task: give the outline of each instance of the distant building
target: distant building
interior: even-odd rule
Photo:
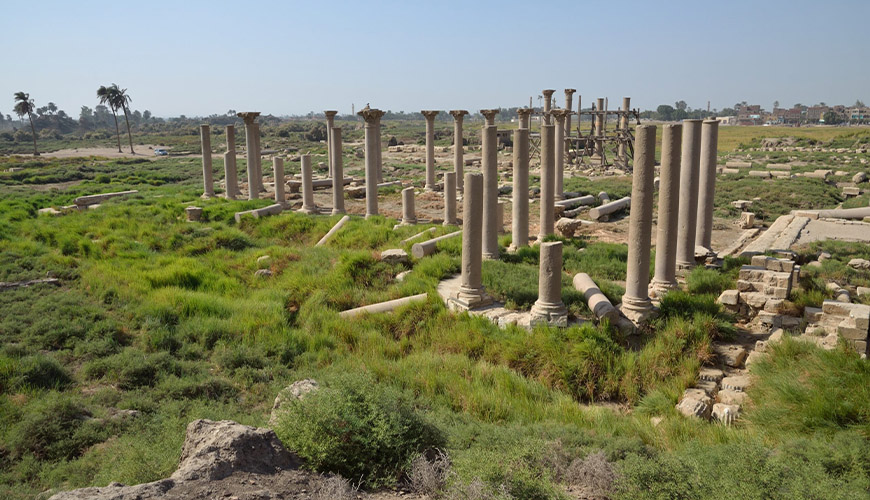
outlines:
[[[815,123],[824,122],[823,118],[825,113],[826,113],[831,109],[827,106],[811,106],[807,108],[806,115],[806,119],[807,123]]]
[[[723,117],[718,117],[714,118],[719,122],[719,125],[736,125],[737,123],[737,117],[733,116],[721,116]]]

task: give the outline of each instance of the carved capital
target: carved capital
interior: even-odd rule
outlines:
[[[555,92],[555,90],[553,89],[546,89],[542,91],[543,96],[547,98],[550,98]]]
[[[565,95],[570,97],[571,96],[576,92],[576,89],[564,89],[564,91]]]
[[[449,113],[453,116],[456,121],[462,121],[464,116],[465,115],[469,113],[467,110],[450,110]]]
[[[518,109],[517,110],[517,114],[521,117],[525,116],[529,116],[532,114],[533,110],[530,108],[520,108]]]
[[[261,113],[259,112],[238,112],[237,115],[238,117],[242,118],[245,124],[253,124],[256,119]]]
[[[378,123],[380,119],[385,113],[384,111],[377,109],[364,109],[357,113],[359,115],[368,123]]]
[[[421,113],[428,121],[434,120],[436,116],[441,112],[437,110],[422,110]]]
[[[323,112],[328,119],[333,118],[338,114],[338,111],[334,110],[327,110]]]
[[[500,109],[481,109],[480,112],[483,115],[489,120],[490,120],[494,119],[495,115],[499,113]]]

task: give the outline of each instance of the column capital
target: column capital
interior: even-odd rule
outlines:
[[[205,129],[206,130],[210,129],[210,125],[208,124],[202,124],[200,125],[201,129]]]
[[[499,113],[500,109],[481,109],[480,112],[483,116],[484,115],[487,120],[494,120],[495,115]]]
[[[325,113],[323,114],[327,117],[325,118],[334,118],[338,113],[338,111],[334,110],[327,110],[323,112]]]
[[[456,121],[462,121],[464,116],[465,115],[469,113],[467,110],[450,110],[449,113],[453,116]]]
[[[573,113],[569,110],[560,108],[556,109],[550,111],[550,114],[554,116],[557,121],[563,121],[568,116]]]
[[[547,98],[551,97],[555,92],[555,90],[553,89],[546,89],[542,91],[542,94]]]
[[[377,123],[380,119],[385,113],[384,111],[378,109],[371,108],[367,109],[364,109],[356,113],[363,118],[366,123]]]
[[[565,95],[570,97],[571,96],[576,92],[576,89],[564,89],[564,91]]]
[[[517,111],[518,116],[522,117],[523,116],[530,116],[533,112],[534,111],[530,108],[518,108]]]
[[[429,121],[434,120],[435,118],[440,112],[439,110],[423,110],[419,112]]]
[[[257,118],[261,113],[259,112],[238,112],[237,115],[238,117],[242,118],[245,124],[252,124]]]

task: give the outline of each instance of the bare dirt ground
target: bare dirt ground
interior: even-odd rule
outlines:
[[[96,156],[111,158],[144,158],[157,159],[162,157],[154,155],[153,149],[157,148],[170,149],[160,146],[147,144],[145,145],[134,145],[135,154],[129,153],[129,146],[124,146],[121,153],[117,152],[117,147],[102,147],[84,148],[64,149],[52,152],[42,153],[41,156],[56,158],[66,158]]]

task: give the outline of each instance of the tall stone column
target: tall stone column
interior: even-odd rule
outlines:
[[[431,191],[435,189],[436,178],[435,171],[434,144],[434,121],[439,112],[435,110],[425,110],[421,111],[426,120],[426,167],[425,190]]]
[[[214,184],[213,179],[212,156],[210,137],[210,125],[201,125],[201,138],[202,158],[204,190],[201,198],[209,198],[214,197]]]
[[[564,198],[563,191],[564,170],[566,153],[565,152],[565,126],[567,118],[570,116],[570,110],[558,109],[551,112],[554,117],[555,127],[555,136],[554,140],[555,148],[554,154],[555,160],[555,200],[561,200]]]
[[[466,110],[451,110],[450,113],[454,118],[454,165],[455,179],[458,184],[457,186],[459,191],[463,191],[464,169],[464,152],[463,129],[463,124],[464,116],[469,112]]]
[[[622,106],[622,111],[623,113],[620,117],[618,127],[620,131],[627,131],[629,127],[628,111],[630,110],[630,97],[623,97]],[[625,152],[626,150],[624,142],[619,142],[617,148],[617,161],[622,165],[627,165],[627,158]]]
[[[376,150],[377,159],[376,163],[377,167],[377,179],[378,183],[383,182],[383,167],[382,148],[381,125],[381,118],[385,112],[381,112],[381,114],[376,117],[376,125],[375,127],[377,143]]]
[[[333,127],[331,134],[332,141],[331,148],[332,156],[334,160],[332,181],[333,203],[332,215],[341,214],[345,213],[344,196],[344,184],[342,146],[342,131],[341,127]]]
[[[561,298],[562,256],[562,242],[541,242],[540,247],[539,270],[539,295],[530,312],[530,324],[534,325],[543,323],[563,327],[567,327],[567,310]]]
[[[596,109],[599,113],[595,114],[595,128],[594,151],[591,160],[598,160],[603,165],[605,161],[603,147],[603,138],[605,131],[605,121],[604,98],[598,98]]]
[[[676,255],[676,265],[678,270],[683,271],[693,268],[695,264],[694,252],[698,206],[699,172],[701,149],[701,138],[702,120],[697,119],[683,121],[683,128],[680,179],[680,195]]]
[[[260,131],[260,124],[255,122],[253,125],[254,131],[254,146],[255,150],[254,155],[256,173],[255,174],[255,179],[257,187],[258,197],[260,192],[265,192],[263,177],[262,162],[262,155]]]
[[[520,108],[517,110],[518,116],[518,127],[524,129],[530,129],[530,119],[533,109],[531,108]]]
[[[457,225],[456,212],[456,199],[457,189],[456,182],[457,176],[456,172],[448,172],[444,174],[444,200],[445,204],[444,215],[444,221],[443,225]]]
[[[258,112],[241,112],[236,115],[243,119],[245,125],[246,147],[246,155],[248,190],[248,199],[251,200],[259,198],[259,188],[256,179],[256,161],[255,157],[259,154],[257,150],[255,136],[257,133],[255,125],[255,120],[261,114]]]
[[[496,116],[499,112],[499,109],[481,109],[480,112],[485,118],[485,126],[491,126],[496,125],[494,121]]]
[[[513,178],[512,201],[512,241],[509,250],[514,251],[523,246],[528,246],[529,236],[529,151],[530,147],[529,136],[529,128],[520,128],[514,131],[513,140]]]
[[[665,124],[663,128],[661,158],[658,211],[655,268],[655,275],[649,287],[650,297],[660,297],[670,290],[677,288],[676,273],[676,253],[680,184],[680,156],[682,132],[682,124]]]
[[[712,252],[711,244],[715,188],[718,141],[718,120],[704,120],[702,124],[699,181],[698,211],[696,227],[695,244]]]
[[[275,156],[277,157],[273,157],[273,168],[275,191],[275,202],[284,206],[286,205],[284,167],[283,158]]]
[[[366,218],[373,216],[378,215],[378,190],[377,186],[378,182],[378,145],[380,132],[379,127],[379,119],[385,113],[377,109],[366,109],[357,113],[362,116],[365,121],[365,166]]]
[[[625,293],[622,298],[622,310],[624,315],[636,324],[648,320],[652,312],[652,304],[648,294],[651,230],[654,193],[655,161],[655,147],[656,127],[652,125],[642,125],[637,127],[634,154],[633,180],[628,240],[628,255]]]
[[[483,185],[483,221],[482,225],[483,233],[482,254],[484,259],[498,259],[498,234],[497,213],[498,191],[497,150],[497,126],[485,126],[482,130],[482,163]]]
[[[458,311],[464,311],[489,304],[493,301],[486,293],[481,281],[482,254],[483,175],[475,173],[465,173],[465,192],[463,203],[462,249],[460,287],[456,293],[448,299],[448,305],[451,310]]]
[[[401,194],[402,196],[402,202],[403,216],[401,222],[402,225],[411,225],[417,223],[415,208],[415,191],[413,187],[409,187],[402,190]]]
[[[301,185],[303,203],[302,207],[297,211],[303,213],[309,214],[318,213],[314,202],[313,193],[313,185],[312,164],[310,154],[303,154],[300,161],[301,165],[301,174],[302,178]],[[329,130],[327,134],[331,135],[331,130]],[[332,156],[332,152],[330,151],[330,157]]]
[[[547,125],[551,124],[551,119],[550,114],[552,107],[552,96],[556,90],[550,89],[546,89],[542,91],[544,97],[543,114],[543,124]]]
[[[233,124],[226,126],[226,134],[227,150],[224,156],[226,195],[227,199],[235,200],[239,195],[238,176],[236,160],[235,143],[235,132]]]
[[[543,124],[541,130],[541,182],[540,223],[538,241],[542,242],[545,236],[553,234],[554,230],[555,190],[555,164],[554,151],[555,147],[554,136],[554,130],[555,126],[550,124]]]
[[[576,89],[564,89],[565,97],[565,108],[568,112],[565,125],[565,135],[566,139],[569,139],[572,133],[573,99],[573,95],[576,91]],[[565,157],[569,159],[570,149],[570,143],[566,140],[564,147]]]
[[[331,132],[334,126],[334,119],[338,112],[339,111],[333,110],[324,111],[327,123],[327,141],[328,163],[328,173],[329,177],[333,177],[333,160],[331,152]]]

